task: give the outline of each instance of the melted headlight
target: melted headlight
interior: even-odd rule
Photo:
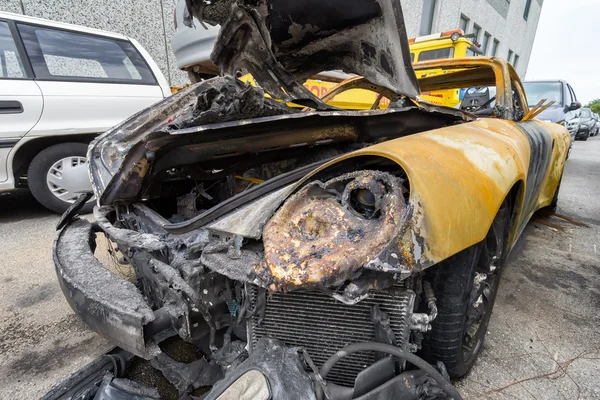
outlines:
[[[287,200],[265,227],[263,234],[265,257],[257,272],[258,277],[272,283],[272,289],[311,285],[328,286],[340,285],[353,276],[361,267],[377,258],[378,254],[398,237],[406,211],[406,205],[403,195],[402,180],[389,173],[369,170],[349,173],[325,182],[313,181]]]

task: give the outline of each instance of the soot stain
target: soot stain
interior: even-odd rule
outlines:
[[[46,283],[38,286],[35,286],[24,293],[18,296],[15,301],[16,306],[20,308],[27,308],[48,300],[52,298],[58,291],[58,285],[55,283]]]

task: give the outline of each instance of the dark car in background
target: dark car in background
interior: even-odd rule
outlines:
[[[590,135],[591,137],[596,136],[597,136],[600,131],[600,117],[597,113],[593,113],[592,116],[594,122],[594,126],[592,130]]]
[[[548,101],[556,101],[553,105],[536,117],[541,120],[558,123],[564,125],[574,140],[579,130],[580,120],[580,113],[581,103],[578,101],[574,91],[570,84],[563,80],[550,80],[546,81],[528,81],[523,83],[530,108],[534,106],[544,99]]]
[[[587,140],[591,136],[592,136],[596,129],[596,121],[594,118],[593,112],[588,108],[581,108],[580,121],[579,129],[576,135],[576,139]]]

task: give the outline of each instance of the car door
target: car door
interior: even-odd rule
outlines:
[[[30,132],[28,136],[42,136],[75,134],[100,133],[137,112],[163,99],[163,92],[147,63],[131,42],[125,39],[24,23],[16,23],[31,64],[35,78],[44,96],[44,114],[38,125]]]
[[[7,165],[7,159],[11,150],[19,140],[35,126],[41,117],[43,106],[43,99],[40,89],[32,78],[31,72],[20,43],[16,34],[15,26],[12,21],[0,19],[0,183],[8,180]]]

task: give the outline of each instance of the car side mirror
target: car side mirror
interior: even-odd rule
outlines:
[[[569,106],[567,106],[568,111],[572,111],[580,109],[582,107],[581,103],[577,101],[573,101]]]

